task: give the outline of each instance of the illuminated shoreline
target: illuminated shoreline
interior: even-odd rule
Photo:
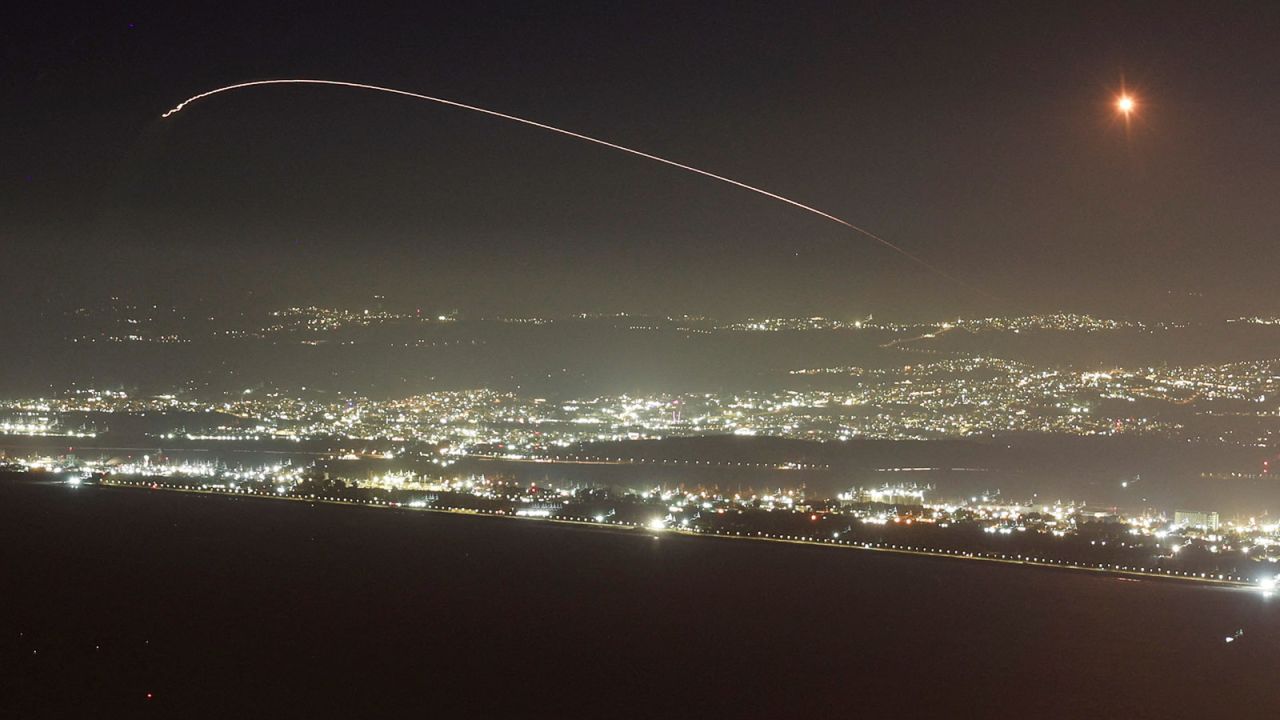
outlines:
[[[411,506],[400,502],[367,500],[349,500],[327,497],[281,495],[258,491],[233,491],[194,488],[154,482],[102,479],[98,484],[102,487],[157,490],[198,495],[283,500],[331,505],[438,513],[463,516],[534,521],[629,533],[644,533],[657,540],[664,535],[741,540],[878,552],[929,558],[972,561],[1048,569],[1089,572],[1121,578],[1191,582],[1222,587],[1258,590],[1260,585],[1255,581],[1233,575],[1158,570],[1100,563],[1088,564],[1015,554],[966,551],[886,543],[876,543],[763,533],[721,533],[682,528],[652,528],[639,524],[571,517],[539,517],[488,510],[453,507]]]

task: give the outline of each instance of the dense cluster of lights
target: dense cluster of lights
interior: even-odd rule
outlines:
[[[55,397],[0,401],[0,431],[16,434],[52,434],[55,427],[74,425],[66,434],[85,431],[86,419],[113,413],[204,413],[211,425],[198,431],[178,428],[160,435],[165,439],[224,440],[344,438],[441,443],[459,447],[498,446],[508,452],[533,454],[581,443],[718,434],[759,435],[829,441],[859,438],[922,439],[1028,433],[1083,435],[1143,434],[1267,447],[1274,443],[1280,396],[1280,360],[1183,367],[1157,367],[1080,372],[994,358],[944,358],[889,368],[838,367],[791,370],[793,376],[831,375],[847,379],[848,388],[582,397],[557,401],[484,389],[435,392],[388,400],[357,396],[310,398],[274,392],[243,392],[204,400],[180,393],[137,397],[119,392],[82,390]],[[1150,401],[1161,403],[1170,411],[1150,415]],[[1128,409],[1137,401],[1147,401],[1147,412]],[[44,416],[38,424],[22,417],[33,412]]]

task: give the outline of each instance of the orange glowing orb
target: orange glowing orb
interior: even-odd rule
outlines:
[[[1116,107],[1119,112],[1127,116],[1131,114],[1136,108],[1136,102],[1133,97],[1127,95],[1121,95],[1116,101]]]

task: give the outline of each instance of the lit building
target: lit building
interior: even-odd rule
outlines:
[[[1206,528],[1206,529],[1215,531],[1219,529],[1220,523],[1219,512],[1184,511],[1175,511],[1174,520],[1175,524],[1185,526]]]

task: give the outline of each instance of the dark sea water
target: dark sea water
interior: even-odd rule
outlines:
[[[0,684],[0,717],[275,716],[286,717],[1001,717],[1082,718],[1280,717],[1280,599],[1246,591],[790,545],[602,531],[500,519],[5,481],[0,484]]]

